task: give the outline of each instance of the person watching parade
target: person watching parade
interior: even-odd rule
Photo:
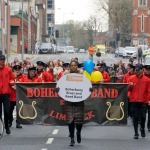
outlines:
[[[134,139],[138,139],[139,138],[138,129],[138,124],[140,121],[140,126],[141,136],[144,137],[146,136],[145,131],[146,112],[147,110],[146,105],[148,102],[148,97],[150,80],[144,75],[143,74],[143,65],[141,64],[137,64],[135,67],[135,75],[133,75],[129,78],[128,82],[129,84],[128,89],[130,92],[131,93],[130,96],[131,111],[133,119],[134,133],[135,131]]]
[[[21,82],[42,82],[42,79],[37,76],[36,71],[36,67],[31,67],[29,68],[28,69],[28,74],[20,80],[18,81]]]
[[[11,85],[14,85],[14,82],[13,73],[10,67],[6,66],[5,63],[5,57],[4,55],[0,55],[0,117],[2,117],[2,110],[5,110],[4,111],[4,121],[6,132],[6,134],[10,134],[11,132],[9,128],[9,124],[8,126],[9,120],[9,112],[10,104],[9,100],[11,92]],[[2,103],[4,108],[4,109],[2,109]]]
[[[45,63],[41,61],[37,61],[36,64],[37,62],[37,76],[42,79],[42,82],[52,82],[53,80],[53,76],[44,70],[44,68],[46,64]]]
[[[10,101],[10,105],[9,120],[9,127],[13,126],[12,125],[13,119],[14,121],[13,116],[13,112],[16,105],[16,85],[15,85],[11,87]],[[21,66],[20,65],[16,65],[12,68],[13,70],[13,72],[15,83],[19,81],[20,82],[21,82],[23,78],[22,71],[23,71]],[[18,120],[16,118],[16,128],[22,128],[22,127]]]

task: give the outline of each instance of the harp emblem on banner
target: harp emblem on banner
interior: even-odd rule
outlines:
[[[27,104],[24,104],[23,101],[19,101],[20,106],[21,105],[19,109],[19,117],[23,119],[35,119],[37,116],[37,112],[34,105],[36,104],[36,101],[32,101],[32,104],[31,105]]]
[[[123,119],[124,117],[124,112],[123,108],[124,102],[120,102],[120,105],[118,106],[112,106],[110,102],[105,103],[108,105],[108,108],[106,112],[106,118],[111,121],[115,120],[119,121]],[[122,113],[122,117],[121,115]]]

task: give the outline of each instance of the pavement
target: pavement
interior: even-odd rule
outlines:
[[[10,63],[14,61],[13,60],[15,59],[16,56],[19,60],[20,62],[22,59],[22,54],[10,54],[9,58],[8,58]],[[24,61],[26,57],[29,57],[32,62],[35,58],[36,60],[36,57],[39,55],[33,54],[25,54],[23,55],[23,59]]]

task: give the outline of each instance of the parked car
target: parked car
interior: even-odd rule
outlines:
[[[79,53],[86,53],[86,50],[85,49],[81,49],[80,48]]]
[[[127,46],[129,47],[125,47],[123,54],[122,58],[123,56],[123,58],[127,57],[131,57],[131,56],[136,59],[138,54],[137,49],[136,47],[131,47]]]
[[[51,54],[53,50],[52,44],[50,43],[42,43],[42,44],[39,49],[39,54]]]
[[[145,58],[145,65],[150,65],[150,55],[147,55]]]
[[[115,52],[115,57],[121,56],[122,58],[124,50],[126,48],[122,47],[118,47]]]
[[[68,48],[67,53],[75,53],[74,49],[69,49]]]

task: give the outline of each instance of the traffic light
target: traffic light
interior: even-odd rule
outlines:
[[[55,32],[56,38],[59,38],[59,30],[56,30]]]

